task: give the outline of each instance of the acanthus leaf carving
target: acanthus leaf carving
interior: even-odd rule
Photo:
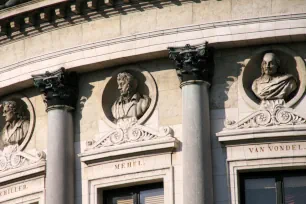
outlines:
[[[306,124],[306,119],[296,113],[294,113],[292,109],[284,107],[285,101],[283,100],[269,100],[265,101],[262,101],[260,109],[241,120],[237,122],[228,120],[225,123],[225,129],[245,129],[250,128],[267,127],[271,126],[292,125],[297,125]]]
[[[125,128],[119,128],[115,129],[108,133],[104,135],[99,139],[97,141],[93,140],[91,141],[87,141],[87,150],[105,147],[107,147],[129,143],[133,143],[145,141],[155,140],[159,140],[173,138],[172,128],[168,127],[160,127],[158,131],[152,129],[142,125],[133,125]]]

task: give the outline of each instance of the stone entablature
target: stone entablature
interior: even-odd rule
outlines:
[[[111,66],[118,65],[118,60],[124,58],[131,62],[135,61],[134,55],[136,54],[140,57],[136,60],[144,60],[153,59],[157,57],[166,57],[168,53],[164,50],[169,46],[173,46],[173,42],[177,46],[184,46],[187,39],[189,44],[198,44],[208,40],[213,48],[216,44],[220,46],[225,46],[232,43],[250,45],[254,44],[260,35],[266,33],[269,38],[272,28],[266,27],[259,29],[261,25],[267,25],[272,19],[274,27],[277,25],[282,26],[277,33],[273,32],[273,38],[282,42],[283,36],[282,31],[290,29],[288,36],[290,38],[288,42],[292,42],[299,39],[298,35],[304,35],[300,25],[306,17],[306,14],[293,14],[291,15],[282,15],[271,17],[263,17],[254,19],[236,20],[223,22],[207,23],[177,28],[166,29],[110,39],[88,44],[71,46],[69,49],[63,49],[56,51],[50,48],[51,52],[48,51],[49,49],[47,45],[41,45],[46,52],[38,55],[28,53],[24,47],[11,48],[18,51],[22,57],[17,59],[3,53],[4,59],[1,64],[0,87],[0,95],[6,94],[12,91],[22,88],[29,87],[30,74],[45,72],[47,70],[56,70],[63,66],[67,69],[75,70],[80,67],[92,70],[102,69]],[[251,33],[247,28],[250,26],[258,28]],[[16,87],[9,86],[16,83],[20,84]],[[11,45],[5,47],[10,50]],[[25,41],[19,44],[27,44]],[[291,24],[286,23],[288,20]],[[99,66],[95,65],[100,62]]]

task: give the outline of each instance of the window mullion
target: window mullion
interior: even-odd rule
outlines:
[[[139,193],[135,193],[137,192],[133,193],[133,203],[135,204],[139,204],[139,200],[138,197]]]
[[[277,204],[283,204],[283,193],[282,180],[281,176],[277,176],[276,178],[276,182],[277,198]]]

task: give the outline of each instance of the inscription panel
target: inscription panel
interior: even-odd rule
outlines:
[[[7,185],[0,188],[0,203],[10,200],[18,198],[36,193],[43,192],[44,188],[44,178],[35,178],[37,179],[28,180],[12,184]]]
[[[295,142],[293,143],[270,143],[262,144],[239,146],[228,147],[227,150],[227,154],[228,160],[248,160],[253,159],[268,158],[289,157],[293,157],[306,156],[306,142]]]
[[[117,161],[107,163],[103,163],[98,165],[92,166],[85,168],[89,180],[93,179],[113,176],[126,174],[145,171],[156,170],[165,168],[169,168],[171,165],[171,154],[162,154],[164,155],[159,155],[129,159],[128,159]]]

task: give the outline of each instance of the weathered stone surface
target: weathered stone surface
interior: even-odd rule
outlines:
[[[54,108],[74,109],[77,101],[78,93],[78,82],[76,73],[70,73],[66,72],[64,68],[62,68],[54,72],[46,72],[45,74],[37,75],[33,75],[34,85],[43,93],[44,97],[44,101],[47,105],[47,110]]]
[[[213,50],[208,47],[208,41],[205,44],[194,46],[188,44],[184,47],[168,47],[169,53],[169,58],[175,62],[178,76],[182,82],[193,80],[201,80],[205,81],[210,82],[213,74],[214,65],[213,56]]]

